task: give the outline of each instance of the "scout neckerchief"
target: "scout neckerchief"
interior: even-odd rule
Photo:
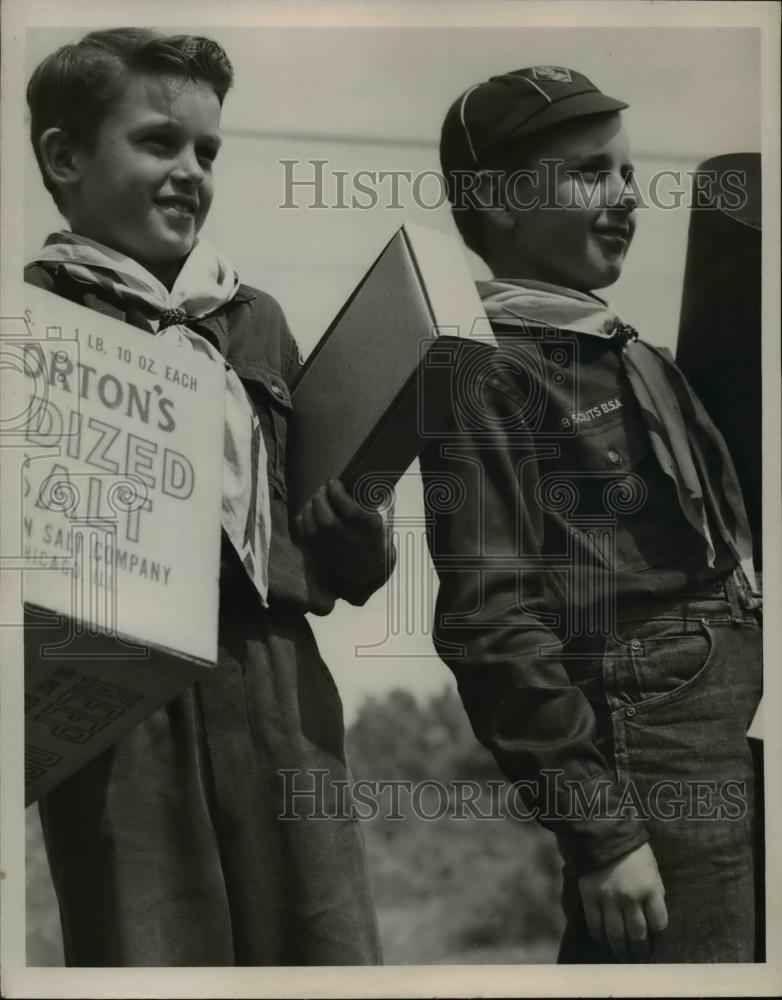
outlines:
[[[706,512],[707,499],[716,524],[725,543],[751,578],[751,540],[734,466],[721,437],[693,395],[685,378],[666,351],[652,347],[638,340],[638,334],[596,296],[545,283],[528,280],[493,279],[478,282],[478,290],[490,321],[510,326],[542,325],[605,338],[620,337],[624,342],[622,356],[628,378],[641,410],[657,460],[665,473],[673,480],[683,514],[706,543],[708,565],[713,567],[715,554]],[[714,495],[699,432],[714,443],[719,453],[723,493],[728,509],[723,511],[718,497]]]
[[[216,348],[204,337],[189,328],[188,323],[207,316],[231,300],[240,286],[238,279],[230,263],[205,241],[197,239],[170,291],[152,274],[132,259],[99,243],[67,231],[52,234],[33,262],[58,265],[75,278],[92,283],[110,292],[115,300],[142,312],[156,336],[204,355],[225,369],[225,424],[222,492],[222,525],[265,606],[268,590],[268,557],[271,533],[271,521],[267,471],[267,456],[259,421],[240,379]]]

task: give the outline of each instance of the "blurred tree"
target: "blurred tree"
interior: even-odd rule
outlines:
[[[553,961],[563,923],[559,904],[560,862],[554,838],[535,823],[516,821],[501,814],[490,820],[468,815],[457,820],[452,809],[438,819],[428,820],[414,813],[409,795],[400,795],[399,803],[404,819],[391,820],[381,812],[388,799],[380,798],[381,814],[364,824],[368,858],[386,959],[390,963]],[[408,692],[397,689],[382,699],[370,698],[363,705],[345,740],[354,778],[373,780],[438,781],[451,790],[450,805],[454,802],[453,782],[470,781],[483,785],[503,779],[490,753],[477,742],[456,691],[448,687],[421,704]],[[479,803],[481,814],[489,813],[488,798]],[[423,800],[434,815],[434,796]]]
[[[476,740],[458,695],[448,686],[440,693],[432,696],[420,707],[413,694],[402,690],[393,690],[384,699],[368,698],[347,734],[347,749],[354,777],[380,780],[407,779],[417,781],[432,779],[447,782],[458,778],[483,781],[502,777],[492,757]]]

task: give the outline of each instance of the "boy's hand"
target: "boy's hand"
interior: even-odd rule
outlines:
[[[665,892],[653,853],[647,843],[595,872],[580,876],[579,883],[586,921],[592,937],[599,943],[608,945],[619,959],[630,957],[643,961],[649,959],[649,940],[651,935],[662,932],[668,926],[668,915],[664,900]]]
[[[295,524],[301,535],[325,563],[331,575],[356,584],[369,583],[380,578],[393,559],[391,536],[393,508],[368,511],[355,502],[338,479],[330,479],[305,505],[295,519]]]

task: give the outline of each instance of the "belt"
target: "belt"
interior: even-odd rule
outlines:
[[[699,617],[694,606],[705,602],[724,601],[729,607],[733,618],[744,618],[754,615],[760,618],[762,614],[762,600],[759,594],[754,592],[741,567],[738,565],[725,576],[699,589],[661,600],[650,600],[643,603],[619,608],[617,614],[618,621],[626,620],[651,619],[672,611],[690,612],[694,617]]]

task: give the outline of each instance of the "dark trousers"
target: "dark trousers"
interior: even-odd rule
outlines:
[[[665,887],[669,929],[652,941],[651,962],[753,962],[758,952],[756,939],[763,929],[757,925],[756,882],[762,884],[760,865],[762,834],[757,822],[757,774],[746,733],[759,701],[762,682],[762,635],[758,603],[735,575],[712,593],[693,596],[655,608],[621,612],[616,636],[607,641],[600,662],[573,667],[573,681],[585,692],[595,711],[599,738],[622,786],[632,781],[649,816],[650,843]],[[563,895],[567,924],[558,961],[565,963],[615,962],[610,951],[592,941],[586,926],[576,877],[566,868]]]
[[[345,779],[341,701],[303,615],[258,614],[255,620],[222,618],[219,665],[205,682],[194,686],[44,798],[40,810],[52,875],[60,906],[67,965],[79,966],[361,965],[381,961],[360,829],[327,797],[305,793],[319,787],[312,772],[325,774],[324,786]],[[298,779],[278,773],[287,769],[300,773]]]

